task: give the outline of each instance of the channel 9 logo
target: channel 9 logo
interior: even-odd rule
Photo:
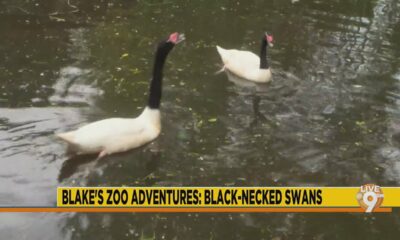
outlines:
[[[382,189],[377,185],[373,184],[366,184],[361,186],[359,192],[358,192],[356,197],[360,205],[365,211],[369,213],[374,211],[376,209],[382,204],[384,196]]]

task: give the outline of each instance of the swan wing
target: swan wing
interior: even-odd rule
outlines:
[[[249,51],[244,51],[233,49],[227,50],[217,46],[217,49],[220,55],[226,69],[238,76],[249,79],[253,75],[259,71],[260,60],[257,55]]]

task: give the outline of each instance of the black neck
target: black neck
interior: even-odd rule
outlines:
[[[160,107],[160,103],[162,95],[162,88],[163,70],[164,64],[168,55],[168,54],[172,49],[174,46],[174,44],[165,41],[160,43],[157,49],[155,57],[155,60],[153,68],[153,74],[152,79],[150,85],[148,103],[148,107],[152,109],[159,109]]]
[[[267,56],[267,49],[268,45],[266,40],[265,37],[263,37],[261,45],[260,58],[260,69],[268,69],[269,67]]]

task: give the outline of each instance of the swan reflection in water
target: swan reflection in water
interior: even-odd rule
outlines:
[[[131,150],[126,152],[119,153],[98,159],[96,154],[74,155],[69,155],[62,165],[58,177],[58,182],[63,182],[75,178],[74,175],[84,176],[88,176],[94,173],[103,174],[102,172],[108,168],[118,167],[122,165],[128,168],[127,171],[131,171],[131,175],[142,180],[159,169],[162,157],[162,153],[156,141],[140,148]],[[133,161],[135,158],[148,159],[144,161]],[[148,155],[143,157],[139,155]]]
[[[299,88],[293,86],[300,84],[300,79],[290,73],[277,70],[273,70],[273,81],[266,83],[258,83],[246,80],[228,71],[225,71],[227,77],[230,82],[234,83],[235,87],[235,92],[239,95],[252,98],[252,106],[253,114],[254,118],[250,124],[250,127],[253,127],[260,123],[273,122],[272,116],[270,117],[263,114],[260,110],[260,103],[264,100],[269,102],[273,105],[279,104],[288,105],[288,104],[285,98],[289,98],[295,95],[299,90]],[[282,81],[283,78],[286,81]],[[271,108],[275,106],[270,106]]]

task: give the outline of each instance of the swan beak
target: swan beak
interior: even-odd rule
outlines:
[[[269,33],[265,32],[265,38],[269,47],[273,47],[273,36],[268,34]]]
[[[181,33],[183,34],[179,34],[178,37],[178,38],[175,44],[177,44],[185,40],[186,38],[185,39],[185,34]]]
[[[170,42],[174,44],[177,44],[184,40],[185,40],[185,35],[181,33],[180,35],[178,32],[173,32],[175,33],[172,33],[166,41],[166,42]]]

